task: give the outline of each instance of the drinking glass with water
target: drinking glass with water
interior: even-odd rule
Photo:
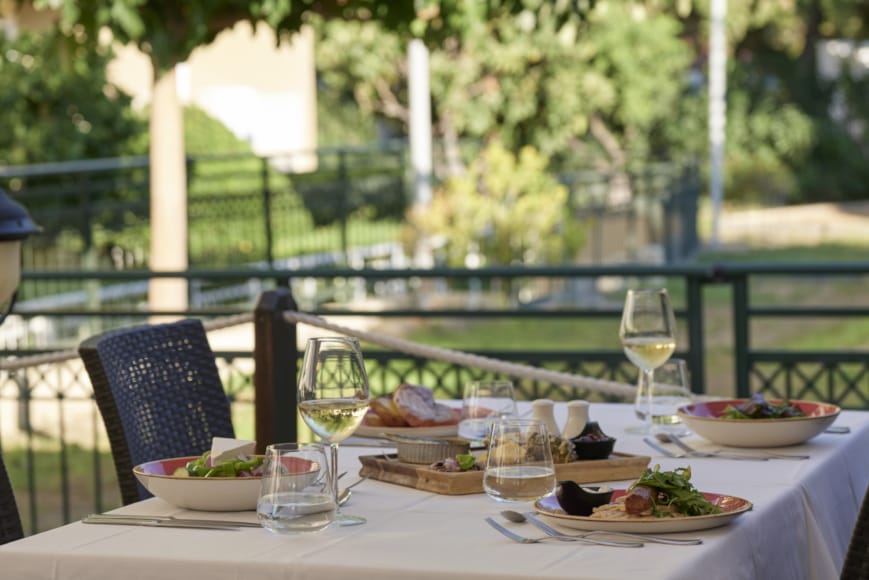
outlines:
[[[491,431],[486,466],[483,477],[484,490],[489,496],[499,501],[512,502],[531,502],[554,493],[556,485],[555,467],[551,451],[549,433],[544,423],[532,420],[503,419],[493,424]]]
[[[668,361],[653,371],[651,386],[641,382],[635,410],[639,418],[644,419],[647,412],[651,411],[650,423],[652,433],[664,433],[668,435],[681,436],[691,434],[681,421],[677,413],[677,408],[692,403],[692,395],[689,388],[688,370],[686,361],[677,358]]]
[[[328,467],[324,448],[320,445],[292,443],[283,443],[267,446],[260,495],[257,504],[257,513],[260,523],[268,530],[278,533],[315,532],[328,527],[336,518],[337,506],[332,489],[331,473]]]

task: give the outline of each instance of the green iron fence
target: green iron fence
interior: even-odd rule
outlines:
[[[149,312],[143,308],[144,292],[99,304],[48,307],[26,300],[0,330],[7,342],[0,355],[2,361],[73,347],[85,336],[117,326],[146,322],[152,314],[168,314],[212,319],[251,311],[259,291],[275,286],[275,280],[290,280],[290,289],[304,311],[349,321],[377,321],[381,332],[403,334],[437,321],[446,322],[439,341],[445,346],[508,361],[630,383],[637,377],[618,345],[617,330],[625,288],[641,285],[669,287],[676,307],[680,333],[677,355],[689,360],[694,392],[705,392],[718,383],[714,394],[743,396],[759,390],[773,396],[827,400],[848,408],[869,409],[869,357],[865,349],[836,349],[836,345],[777,348],[774,340],[810,333],[808,322],[821,318],[834,321],[868,319],[869,301],[863,299],[869,263],[806,265],[719,265],[518,268],[490,268],[479,270],[332,269],[191,271],[180,273],[106,272],[24,272],[24,281],[91,282],[103,288],[147,282],[151,277],[185,277],[192,289],[242,280],[249,293],[246,298],[180,312]],[[118,503],[111,461],[87,377],[76,358],[65,362],[0,372],[0,438],[29,531],[45,529]],[[405,380],[430,386],[442,397],[457,397],[461,385],[480,371],[368,346],[365,350],[375,395]],[[571,326],[579,334],[593,334],[586,347],[541,348],[518,337],[513,348],[463,342],[470,325],[496,322]],[[252,346],[236,350],[215,348],[241,437],[253,434]],[[601,396],[534,381],[519,381],[520,397],[564,399],[583,397],[599,401]],[[729,325],[724,346],[709,336],[722,321]],[[785,325],[783,333],[767,336],[775,323]],[[840,305],[832,302],[833,287],[845,299]],[[726,362],[709,365],[726,350]]]

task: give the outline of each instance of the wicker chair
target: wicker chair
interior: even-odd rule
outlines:
[[[135,465],[162,458],[198,455],[211,448],[213,436],[234,437],[229,402],[223,389],[214,358],[203,326],[199,320],[184,320],[172,323],[133,327],[109,332],[89,338],[81,343],[78,350],[92,383],[96,400],[108,434],[124,505],[150,497],[150,493],[140,485],[131,471]]]
[[[869,489],[868,487],[852,534],[841,574],[841,580],[869,580]]]
[[[0,545],[22,538],[24,535],[19,512],[3,458],[2,453],[0,453]]]

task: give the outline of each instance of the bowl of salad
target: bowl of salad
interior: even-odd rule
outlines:
[[[840,413],[840,408],[836,405],[812,401],[797,400],[766,399],[759,393],[748,399],[729,399],[695,403],[680,407],[677,412],[681,420],[691,431],[715,443],[735,447],[777,447],[801,444],[820,434],[834,422]]]
[[[255,510],[262,480],[263,455],[242,455],[212,464],[209,451],[200,456],[170,458],[148,462],[134,467],[133,472],[140,483],[152,494],[178,507],[206,511],[238,511]],[[285,466],[291,473],[299,473],[299,477],[315,477],[319,467],[310,462],[305,465],[297,463]]]

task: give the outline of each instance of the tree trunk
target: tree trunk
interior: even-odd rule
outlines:
[[[160,75],[155,66],[154,89],[150,117],[150,217],[151,221],[150,258],[150,270],[155,271],[186,271],[188,266],[186,165],[184,143],[182,109],[177,95],[175,67]],[[188,305],[187,280],[182,278],[151,279],[149,290],[149,307],[153,310],[186,310]]]

